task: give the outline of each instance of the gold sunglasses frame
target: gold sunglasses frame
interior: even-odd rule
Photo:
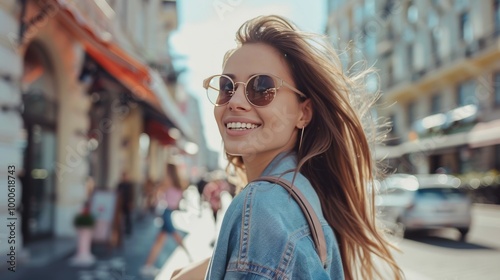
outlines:
[[[259,73],[261,74],[256,74],[251,76],[246,82],[235,82],[232,78],[227,75],[221,74],[213,75],[203,80],[203,87],[206,89],[207,97],[212,104],[217,107],[227,105],[236,91],[236,84],[244,84],[244,91],[246,100],[254,107],[264,107],[268,105],[273,101],[276,94],[281,87],[284,86],[288,88],[297,94],[302,98],[307,99],[307,96],[299,90],[288,83],[279,77],[273,74],[263,73]],[[261,75],[265,75],[269,76],[273,78],[275,83],[274,91],[272,99],[268,104],[260,106],[255,104],[249,100],[248,95],[247,89],[247,85],[251,79]],[[234,88],[233,92],[227,102],[222,104],[217,104],[211,101],[208,92],[209,88],[214,90],[218,90],[210,86],[210,81],[215,77],[224,77],[230,80],[233,84],[233,88]]]

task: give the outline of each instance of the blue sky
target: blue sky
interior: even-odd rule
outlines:
[[[181,82],[183,82],[188,93],[200,99],[201,113],[206,137],[209,148],[213,150],[222,151],[221,140],[213,115],[213,107],[205,97],[205,91],[202,87],[202,81],[205,77],[222,72],[222,59],[225,52],[235,46],[234,35],[241,24],[247,20],[259,15],[277,14],[287,17],[297,24],[300,29],[318,33],[322,33],[325,28],[327,17],[327,0],[294,0],[290,1],[282,0],[177,0],[179,24],[178,29],[172,37],[170,43],[175,55],[180,55],[184,58],[174,63],[181,67],[187,67],[188,71],[182,76]]]

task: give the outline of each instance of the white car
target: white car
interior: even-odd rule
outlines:
[[[376,198],[376,206],[379,213],[379,217],[392,229],[402,229],[405,234],[411,231],[445,228],[455,228],[461,233],[461,240],[465,240],[466,235],[469,231],[471,223],[471,208],[472,204],[470,198],[462,191],[458,188],[460,185],[460,180],[454,176],[442,174],[411,175],[409,174],[393,174],[381,182],[379,192]]]

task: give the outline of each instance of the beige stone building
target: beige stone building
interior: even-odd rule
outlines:
[[[15,218],[16,251],[20,252],[24,243],[32,243],[42,239],[74,236],[73,218],[90,196],[91,191],[86,183],[91,175],[97,189],[113,191],[119,181],[121,172],[128,172],[136,187],[136,206],[141,207],[143,186],[147,180],[160,181],[165,171],[165,164],[174,155],[191,156],[184,150],[194,141],[192,129],[179,105],[181,101],[175,93],[176,82],[168,51],[167,40],[169,33],[176,28],[176,1],[150,0],[146,1],[93,0],[89,1],[54,0],[1,0],[0,8],[0,180],[5,183],[0,189],[0,221],[7,223],[9,218]],[[7,227],[0,226],[0,240],[6,240],[12,233]],[[0,241],[0,255],[5,256],[9,245]],[[7,199],[15,200],[15,208]],[[6,182],[15,187],[7,189]],[[16,180],[9,181],[12,175]]]
[[[453,174],[479,174],[470,186],[476,187],[500,182],[500,177],[496,176],[500,169],[500,50],[499,45],[500,23],[500,1],[494,0],[477,1],[459,0],[444,0],[440,1],[422,0],[329,0],[329,18],[327,31],[336,47],[350,49],[342,55],[344,66],[349,67],[362,58],[379,70],[379,78],[370,81],[369,87],[381,89],[383,95],[377,107],[378,116],[387,118],[394,124],[385,147],[379,147],[376,152],[379,159],[384,159],[399,172],[424,173],[434,173],[440,167]]]

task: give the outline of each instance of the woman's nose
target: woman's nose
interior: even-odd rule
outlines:
[[[230,109],[233,110],[248,110],[251,106],[247,100],[246,97],[244,84],[240,83],[236,83],[235,86],[235,91],[228,104]]]

